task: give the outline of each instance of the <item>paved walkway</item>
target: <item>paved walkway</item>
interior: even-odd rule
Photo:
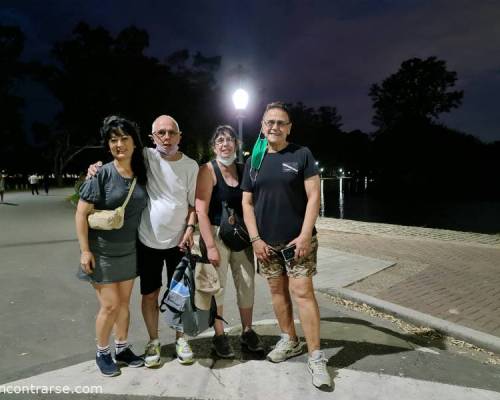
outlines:
[[[211,352],[211,332],[191,340],[197,360],[193,366],[180,366],[173,357],[173,333],[162,325],[161,336],[163,365],[159,369],[123,368],[121,376],[111,379],[98,375],[94,360],[94,323],[97,303],[92,290],[74,279],[78,250],[74,231],[73,210],[63,199],[70,191],[57,189],[48,196],[34,197],[26,193],[9,194],[10,205],[0,205],[0,263],[0,349],[5,362],[0,364],[0,393],[2,398],[61,398],[86,399],[90,396],[74,394],[74,390],[83,385],[100,387],[99,399],[197,398],[202,399],[359,399],[440,399],[500,399],[500,367],[490,362],[489,354],[449,346],[440,338],[429,339],[412,334],[389,322],[340,306],[327,296],[317,295],[321,313],[321,345],[328,359],[328,368],[334,379],[335,389],[333,393],[317,391],[311,384],[305,365],[306,354],[283,363],[273,364],[263,359],[264,354],[256,356],[244,352],[237,343],[240,331],[234,291],[230,283],[226,295],[225,317],[232,326],[227,330],[236,352],[235,360],[219,360]],[[432,323],[432,310],[418,313],[418,308],[434,295],[434,289],[425,295],[419,293],[439,282],[443,288],[450,290],[464,281],[459,291],[461,300],[483,305],[486,300],[470,294],[485,291],[491,286],[497,286],[499,247],[494,243],[464,240],[443,240],[397,234],[408,229],[394,226],[391,233],[381,233],[378,227],[352,221],[320,220],[319,225],[320,248],[315,286],[321,292],[332,293],[376,306],[421,324]],[[268,349],[278,341],[279,330],[275,321],[268,290],[263,279],[257,277],[254,317],[256,328]],[[138,353],[144,348],[145,330],[140,311],[140,297],[135,285],[131,303],[131,322],[129,339]],[[31,387],[68,386],[71,395],[3,395],[1,389]],[[453,281],[457,264],[462,272],[475,268],[471,273]],[[445,294],[431,304],[441,302],[451,309],[450,296]],[[454,303],[455,311],[442,317],[467,315]],[[466,325],[454,324],[459,333],[469,333]],[[424,272],[434,277],[418,285]],[[485,281],[479,292],[466,285],[479,286],[478,280]],[[475,327],[470,336],[476,339],[479,327]],[[402,297],[390,296],[391,291],[399,292]],[[490,293],[496,303],[496,294]]]
[[[366,277],[359,281],[345,286],[347,297],[354,298],[356,293],[361,293],[397,306],[401,306],[457,325],[455,329],[461,326],[499,337],[498,345],[488,346],[493,350],[500,353],[500,247],[499,236],[382,224],[375,224],[353,221],[329,219],[323,219],[317,224],[320,231],[320,246],[350,253],[382,259],[394,263],[391,267]],[[377,304],[367,296],[358,296],[360,301]],[[391,312],[390,305],[384,304],[384,308]]]
[[[475,244],[484,244],[496,246],[500,246],[500,220],[499,223],[499,233],[495,235],[439,229],[379,223],[365,222],[341,219],[327,218],[319,218],[317,225],[318,228],[332,231],[373,235],[388,237],[407,238],[414,238]]]

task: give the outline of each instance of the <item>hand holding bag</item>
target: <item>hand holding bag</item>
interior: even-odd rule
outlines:
[[[125,209],[127,205],[135,187],[136,182],[136,178],[134,178],[125,201],[121,206],[113,210],[95,210],[87,216],[88,223],[90,228],[98,230],[110,230],[123,228]]]

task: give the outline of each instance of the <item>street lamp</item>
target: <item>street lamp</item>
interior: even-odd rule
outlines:
[[[232,97],[233,103],[237,113],[238,125],[239,149],[238,161],[243,163],[243,157],[242,146],[243,142],[242,135],[243,124],[244,112],[248,104],[249,98],[248,94],[244,89],[238,88],[234,93]]]

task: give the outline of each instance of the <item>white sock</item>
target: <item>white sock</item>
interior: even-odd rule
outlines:
[[[120,353],[127,348],[127,340],[123,341],[119,341],[115,340],[115,354],[119,354]]]
[[[105,346],[101,346],[97,345],[97,356],[100,356],[110,354],[110,347],[109,345]]]
[[[318,349],[319,350],[314,350],[311,354],[309,358],[312,360],[317,360],[323,357],[323,353],[322,351]]]

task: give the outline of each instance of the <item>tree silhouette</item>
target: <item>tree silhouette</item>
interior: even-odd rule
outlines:
[[[214,75],[220,64],[220,57],[205,57],[199,53],[194,56],[191,65],[186,64],[191,58],[187,50],[178,52],[166,58],[166,64],[143,53],[150,43],[147,31],[132,26],[124,29],[114,37],[102,27],[92,28],[84,22],[77,24],[70,39],[55,43],[52,50],[56,63],[45,68],[42,79],[50,91],[59,101],[62,107],[53,128],[52,147],[55,173],[60,174],[81,153],[90,148],[99,147],[98,129],[104,117],[110,114],[120,114],[137,121],[142,128],[144,142],[150,143],[148,136],[153,118],[161,114],[171,114],[179,121],[184,132],[188,132],[183,144],[196,153],[198,141],[203,129],[219,116],[213,109],[213,96],[216,92]],[[197,159],[203,155],[193,154]]]
[[[20,57],[24,47],[25,36],[18,27],[10,26],[0,25],[0,109],[2,113],[2,123],[0,126],[0,135],[2,142],[0,150],[1,167],[13,167],[16,162],[15,148],[21,148],[21,144],[24,142],[22,109],[24,102],[22,98],[14,94],[14,86],[16,81],[24,76],[26,72],[25,64],[20,61]]]
[[[423,125],[433,122],[441,113],[446,112],[461,105],[464,91],[453,91],[457,78],[456,72],[447,70],[445,61],[439,60],[435,57],[430,57],[424,60],[417,58],[410,59],[403,62],[398,72],[388,77],[380,84],[375,84],[370,88],[369,95],[372,99],[375,113],[372,123],[383,131],[402,125],[416,124]]]

